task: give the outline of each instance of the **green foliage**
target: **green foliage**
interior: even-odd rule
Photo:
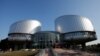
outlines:
[[[33,56],[39,52],[37,51],[14,51],[10,52],[0,53],[0,56]]]
[[[87,51],[94,52],[100,52],[100,44],[98,43],[99,44],[90,45],[89,44],[86,48]]]

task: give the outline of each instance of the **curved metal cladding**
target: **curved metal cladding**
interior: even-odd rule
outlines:
[[[39,21],[35,20],[23,20],[21,21],[15,22],[15,23],[11,25],[10,29],[9,34],[14,33],[20,33],[33,34],[38,31],[40,31],[41,27],[41,23]]]
[[[68,40],[66,41],[71,40],[78,40],[79,39],[81,41],[80,39],[84,40],[85,42],[89,41],[94,40],[96,39],[95,30],[92,24],[92,23],[88,18],[76,15],[63,15],[65,16],[58,17],[55,22],[56,27],[56,31],[62,33],[63,38],[64,36],[63,40]]]
[[[56,27],[56,31],[61,32],[59,33],[64,33],[76,31],[94,31],[94,28],[91,22],[88,18],[76,15],[66,15],[62,16],[56,19],[56,23],[55,21]]]
[[[39,21],[35,20],[24,20],[16,22],[15,23],[11,25],[10,30],[8,34],[9,37],[7,38],[10,40],[31,40],[31,34],[33,34],[41,30],[41,23]]]

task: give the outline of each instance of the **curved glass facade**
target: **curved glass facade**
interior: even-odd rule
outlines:
[[[89,41],[96,40],[96,36],[95,32],[82,31],[77,31],[79,32],[75,32],[67,33],[63,34],[63,40],[66,41],[73,41],[74,40],[75,41],[80,40],[80,41],[85,40]],[[84,42],[85,41],[83,41],[83,42]]]
[[[31,41],[31,35],[29,34],[10,34],[8,38],[8,40],[10,40],[15,41],[13,40],[18,41]]]
[[[32,36],[33,46],[39,48],[44,48],[51,47],[58,42],[60,42],[60,35],[59,34],[55,32],[50,32],[52,31],[48,32],[50,31],[45,31],[43,32],[39,32],[35,34]]]

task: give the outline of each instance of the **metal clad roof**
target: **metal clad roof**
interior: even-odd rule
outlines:
[[[71,32],[76,31],[94,31],[94,28],[91,21],[87,18],[85,17],[74,15],[66,15],[62,16],[56,19],[55,23],[56,25],[56,31],[60,32],[61,33]]]

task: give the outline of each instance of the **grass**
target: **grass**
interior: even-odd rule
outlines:
[[[11,51],[13,52],[8,52],[0,53],[0,56],[33,56],[39,52],[37,51]]]

